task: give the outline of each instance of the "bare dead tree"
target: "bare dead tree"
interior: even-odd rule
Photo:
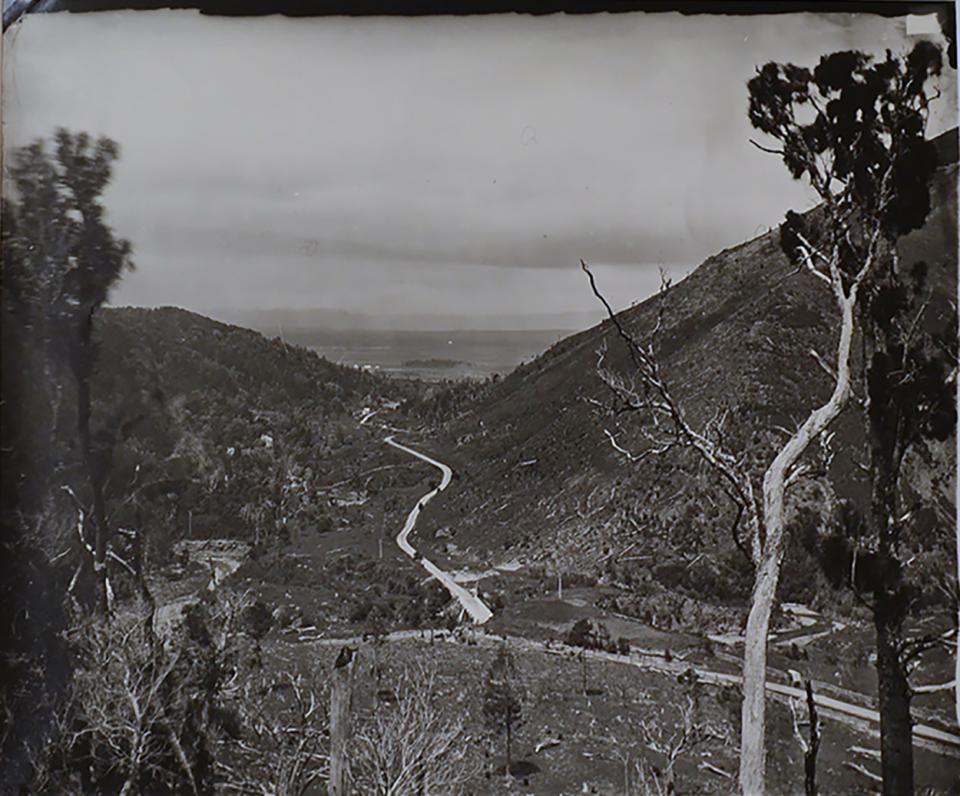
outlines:
[[[597,373],[614,397],[616,414],[632,413],[641,416],[641,422],[635,426],[645,444],[640,451],[632,451],[622,446],[613,432],[604,427],[604,434],[616,452],[632,463],[639,463],[650,457],[663,456],[674,450],[687,449],[695,451],[703,461],[719,475],[737,511],[731,530],[733,541],[753,562],[759,558],[761,539],[760,517],[752,480],[745,468],[744,457],[727,450],[724,436],[727,412],[718,412],[700,429],[690,422],[663,373],[659,353],[660,335],[664,325],[666,300],[671,288],[670,282],[662,277],[657,316],[654,326],[644,340],[628,330],[600,290],[587,264],[581,259],[581,267],[587,276],[593,293],[605,308],[617,334],[631,357],[632,371],[625,376],[606,365],[606,348],[598,352]],[[747,542],[741,534],[741,524],[747,525]]]
[[[230,765],[224,759],[225,755],[219,755],[216,764],[221,781],[230,792],[252,794],[256,796],[302,796],[328,775],[329,769],[324,698],[318,687],[302,676],[290,672],[268,675],[262,667],[253,667],[232,701],[238,708],[239,717],[244,729],[242,738],[223,741],[220,749],[232,751]]]
[[[637,763],[636,787],[641,794],[652,796],[673,796],[677,793],[676,766],[681,757],[711,739],[726,740],[728,734],[719,727],[704,720],[697,708],[696,700],[692,694],[687,694],[681,704],[673,706],[671,710],[676,712],[675,716],[667,716],[668,711],[662,712],[658,720],[645,719],[640,722],[639,727],[645,748],[657,755],[663,764],[655,766],[643,758]]]
[[[107,782],[117,779],[121,796],[139,793],[145,783],[182,783],[192,792],[197,792],[193,771],[180,738],[177,716],[182,712],[173,703],[186,697],[171,686],[182,655],[180,648],[158,644],[145,630],[141,615],[133,611],[116,611],[110,622],[100,619],[92,620],[77,631],[82,634],[81,655],[84,663],[75,673],[72,705],[77,721],[71,735],[61,741],[69,747],[84,750],[94,777]]]
[[[434,672],[421,666],[411,666],[402,671],[395,687],[396,703],[378,705],[356,733],[354,752],[357,785],[362,792],[382,796],[419,796],[423,794],[459,794],[467,782],[479,772],[479,765],[472,755],[462,716],[446,714],[439,703]]]
[[[356,654],[354,648],[343,646],[334,664],[331,679],[329,722],[330,748],[330,767],[328,781],[328,796],[348,796],[350,784],[350,770],[349,759],[353,728],[352,723],[353,677]]]

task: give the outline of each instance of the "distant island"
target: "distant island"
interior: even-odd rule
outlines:
[[[407,360],[403,362],[403,367],[414,368],[454,368],[460,366],[467,366],[471,363],[454,359],[434,358],[428,359],[421,359]]]

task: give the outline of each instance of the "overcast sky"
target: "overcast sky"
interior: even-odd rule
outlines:
[[[334,307],[357,312],[485,314],[575,312],[596,308],[577,265],[580,257],[597,264],[602,283],[620,307],[655,291],[660,265],[679,278],[709,255],[777,225],[786,209],[809,207],[810,197],[777,160],[750,147],[745,84],[757,65],[773,60],[810,64],[833,49],[902,50],[910,46],[902,21],[865,16],[684,17],[674,14],[525,17],[312,19],[204,17],[193,11],[30,15],[5,37],[4,108],[6,147],[16,146],[61,126],[111,136],[122,150],[106,203],[111,223],[134,247],[138,271],[126,276],[112,298],[115,304],[173,304],[201,310]],[[949,83],[935,130],[954,125],[954,87]]]

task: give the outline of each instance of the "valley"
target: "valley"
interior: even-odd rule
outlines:
[[[309,675],[324,689],[332,655],[347,647],[357,652],[356,694],[364,721],[375,721],[385,675],[427,665],[445,690],[443,715],[464,722],[473,773],[468,793],[643,792],[638,779],[659,776],[676,722],[695,722],[698,740],[677,757],[685,793],[728,793],[736,773],[740,674],[751,571],[730,535],[732,508],[713,478],[685,452],[633,462],[623,452],[643,448],[642,435],[608,408],[596,361],[621,369],[630,366],[609,320],[558,342],[501,378],[432,382],[337,364],[299,346],[178,310],[105,310],[100,336],[105,366],[97,375],[97,427],[108,429],[118,416],[138,418],[113,451],[115,523],[141,526],[150,537],[150,579],[159,628],[239,600],[254,658],[270,676]],[[638,333],[662,317],[661,348],[667,372],[695,422],[708,422],[717,398],[729,411],[727,434],[757,462],[769,455],[782,426],[805,411],[827,384],[807,353],[830,345],[828,320],[812,310],[815,299],[782,254],[773,232],[712,257],[666,294],[621,313],[620,322]],[[772,792],[797,793],[803,767],[804,682],[809,680],[824,734],[818,769],[833,793],[861,793],[875,770],[879,746],[874,643],[868,611],[822,572],[815,541],[817,496],[805,493],[797,504],[768,645],[769,758]],[[911,625],[911,633],[941,633],[946,642],[921,654],[911,668],[917,784],[946,792],[953,785],[960,745],[947,696],[953,665],[950,628],[940,609]],[[516,729],[515,777],[497,776],[504,757],[480,714],[484,672],[502,647],[515,657],[525,722]],[[929,528],[953,512],[951,440],[910,464]],[[853,418],[844,417],[834,433],[843,442],[831,473],[843,500],[864,501],[865,485],[856,465],[864,442]],[[904,252],[932,257],[955,208],[955,164],[937,175],[942,197],[924,231],[904,241]],[[956,280],[956,259],[939,254],[937,291]],[[921,565],[934,567],[936,549],[916,549]],[[144,484],[135,502],[124,498],[127,483]],[[117,579],[130,597],[136,582]]]
[[[946,68],[940,46],[921,36],[904,57],[837,50],[809,68],[770,62],[733,81],[750,108],[726,146],[735,153],[748,126],[783,149],[750,140],[795,193],[770,194],[792,209],[773,227],[742,189],[768,179],[762,172],[707,190],[685,182],[683,235],[656,220],[675,175],[650,188],[637,174],[610,190],[643,148],[574,175],[544,164],[577,162],[547,129],[521,125],[522,162],[503,153],[470,175],[471,151],[433,162],[432,150],[477,124],[460,88],[438,135],[425,152],[357,158],[344,172],[291,181],[312,159],[285,162],[240,230],[220,221],[178,252],[163,233],[147,237],[147,267],[178,268],[192,306],[217,306],[254,329],[160,302],[156,271],[138,283],[131,243],[107,226],[104,202],[119,145],[62,129],[12,153],[16,198],[4,204],[3,387],[2,625],[12,641],[2,655],[0,792],[306,796],[798,794],[960,794],[960,589],[957,582],[957,129],[925,137]],[[403,108],[417,93],[391,84],[391,69],[355,72]],[[432,187],[456,163],[466,170],[443,188]],[[128,288],[141,304],[110,305]],[[386,164],[403,168],[390,192]],[[331,104],[331,134],[345,108]],[[565,99],[553,115],[572,124]]]
[[[616,740],[617,732],[609,723],[614,715],[623,716],[623,703],[604,695],[620,677],[609,673],[626,668],[644,672],[657,689],[674,689],[679,680],[678,701],[686,688],[707,689],[701,697],[721,721],[731,721],[728,701],[736,691],[742,641],[735,633],[715,634],[708,625],[689,632],[657,629],[629,616],[597,608],[626,590],[622,584],[583,585],[573,573],[560,595],[548,574],[538,577],[514,561],[482,560],[483,552],[436,546],[435,525],[423,523],[423,513],[432,502],[454,503],[463,480],[437,458],[420,453],[419,448],[436,449],[427,437],[416,442],[417,450],[394,438],[405,419],[394,410],[363,411],[358,422],[368,435],[364,445],[376,449],[384,444],[423,463],[441,476],[429,476],[406,500],[412,507],[392,544],[402,555],[381,547],[383,560],[403,569],[405,560],[419,562],[451,595],[462,619],[465,612],[478,628],[427,621],[425,628],[392,630],[352,616],[346,623],[326,623],[301,602],[274,597],[288,616],[310,615],[314,621],[279,627],[269,652],[286,660],[314,659],[320,651],[354,646],[361,650],[361,665],[371,665],[363,652],[373,643],[397,665],[410,656],[426,656],[443,670],[447,659],[475,658],[506,643],[527,666],[554,673],[551,678],[584,680],[579,687],[569,684],[547,700],[576,700],[578,691],[586,694],[585,708],[597,732],[609,732],[604,752],[590,752],[590,734],[575,724],[560,732],[558,719],[539,715],[546,703],[534,702],[540,734],[528,735],[523,760],[530,765],[519,792],[508,786],[503,792],[555,793],[569,786],[569,777],[592,783],[596,793],[604,793],[624,778],[624,759],[630,755],[630,740]],[[779,753],[792,758],[788,708],[802,701],[803,691],[793,683],[810,677],[832,749],[821,762],[823,772],[834,783],[848,782],[853,791],[860,780],[850,765],[861,765],[876,746],[878,716],[860,671],[837,667],[833,647],[863,621],[829,619],[802,605],[785,606],[784,620],[771,638],[770,698],[782,707],[775,711]],[[948,710],[917,706],[916,753],[923,762],[923,781],[931,787],[948,787],[960,750],[960,736],[951,729]],[[687,763],[686,780],[703,793],[724,793],[736,763],[728,746],[704,748]],[[334,550],[293,553],[306,570],[330,556],[373,556],[369,531],[338,533]],[[583,619],[624,645],[625,651],[586,648],[567,643],[572,627]],[[928,660],[917,675],[929,679],[949,677],[950,659]],[[241,574],[235,588],[257,588],[257,581]],[[567,774],[557,780],[557,754],[565,755]],[[443,570],[418,551],[430,548]],[[788,791],[792,776],[785,767],[781,786]],[[530,671],[528,688],[545,688]],[[483,600],[497,607],[492,615]],[[597,687],[582,684],[596,677]],[[357,593],[367,588],[354,582]]]

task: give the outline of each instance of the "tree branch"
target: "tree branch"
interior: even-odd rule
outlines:
[[[780,155],[782,156],[785,152],[781,149],[775,149],[767,147],[762,145],[753,139],[748,139],[749,143],[758,149],[766,153]]]
[[[608,430],[604,430],[614,448],[634,462],[647,455],[660,454],[681,447],[693,449],[727,484],[728,492],[738,506],[737,527],[745,513],[749,518],[751,529],[751,560],[758,560],[760,540],[758,509],[749,477],[741,471],[737,459],[723,448],[723,428],[726,415],[721,411],[707,425],[704,432],[696,431],[688,421],[661,374],[656,353],[655,339],[663,324],[662,298],[670,284],[664,279],[661,289],[661,303],[650,343],[644,345],[626,330],[617,315],[599,289],[593,274],[583,259],[580,267],[588,277],[592,291],[605,308],[618,336],[626,345],[641,385],[640,389],[603,367],[604,351],[599,352],[597,369],[600,377],[623,406],[622,411],[646,411],[650,416],[651,424],[641,426],[641,432],[651,444],[649,451],[641,454],[629,452],[617,443]]]

